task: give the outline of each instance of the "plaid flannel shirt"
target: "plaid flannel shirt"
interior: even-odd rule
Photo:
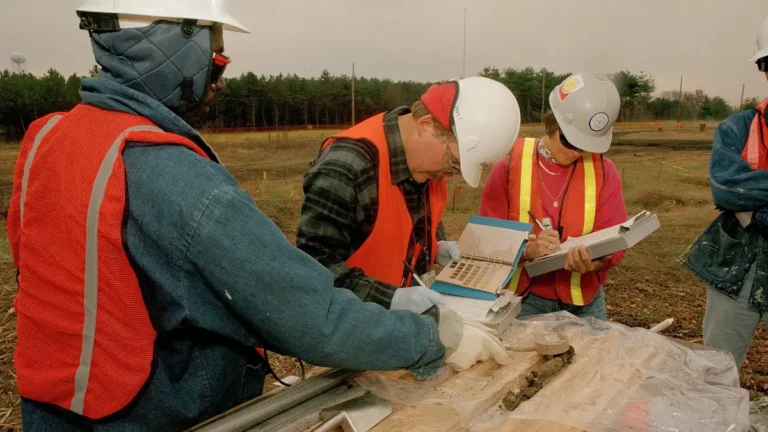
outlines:
[[[374,302],[388,308],[397,287],[370,277],[360,268],[351,268],[345,263],[364,242],[372,232],[378,209],[378,157],[376,148],[370,144],[348,140],[338,140],[320,154],[311,168],[305,175],[304,186],[305,196],[297,236],[297,246],[329,269],[335,278],[335,286],[353,291],[363,301]],[[419,184],[413,180],[407,164],[397,117],[410,113],[409,107],[401,107],[385,113],[384,124],[390,156],[390,170],[393,183],[401,187],[413,222],[413,234],[407,255],[410,262],[414,240],[430,249],[434,247],[425,232],[425,223],[431,223],[429,212],[425,215],[425,198],[428,183]],[[423,251],[414,269],[420,274],[429,272],[428,253]],[[437,239],[444,239],[444,228],[439,220]]]

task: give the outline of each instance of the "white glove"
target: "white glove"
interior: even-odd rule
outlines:
[[[507,365],[512,363],[512,358],[508,355],[506,350],[500,340],[494,336],[490,334],[487,328],[481,324],[464,319],[464,335],[458,348],[452,355],[446,357],[445,363],[457,371],[462,371],[472,367],[475,363],[486,361],[492,356],[497,363],[501,365]]]
[[[441,294],[429,289],[419,286],[397,289],[394,293],[390,307],[390,310],[406,310],[417,314],[421,314],[434,305],[444,305],[445,301]]]
[[[478,362],[487,360],[492,356],[496,362],[502,365],[512,364],[512,360],[500,340],[489,333],[488,327],[469,319],[463,319],[454,311],[445,307],[439,307],[439,330],[440,338],[446,349],[445,363],[458,372],[468,369]]]
[[[461,259],[460,252],[456,241],[438,241],[438,250],[436,258],[436,262],[443,267],[447,266],[452,260],[457,261]]]

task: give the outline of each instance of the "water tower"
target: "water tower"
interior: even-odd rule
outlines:
[[[12,72],[20,74],[26,73],[26,60],[25,56],[21,53],[16,52],[12,54],[11,58],[12,64]]]

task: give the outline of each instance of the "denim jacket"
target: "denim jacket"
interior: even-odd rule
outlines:
[[[420,379],[436,375],[445,353],[435,320],[403,311],[388,311],[374,303],[362,303],[350,290],[334,288],[331,273],[316,261],[290,244],[275,224],[261,212],[224,167],[181,146],[149,146],[130,142],[124,153],[127,180],[128,214],[125,228],[127,248],[136,265],[145,303],[157,334],[153,375],[135,401],[121,412],[100,422],[90,422],[59,409],[25,400],[23,408],[25,430],[177,430],[188,428],[262,393],[264,378],[255,346],[303,359],[311,364],[360,370],[390,370],[408,368]],[[100,76],[84,81],[81,94],[85,104],[146,116],[163,130],[186,136],[215,156],[201,137],[187,124],[157,100]]]
[[[750,304],[762,312],[768,310],[768,226],[768,170],[753,171],[741,156],[745,146],[752,122],[756,115],[756,110],[747,110],[733,115],[718,126],[713,144],[710,165],[710,183],[715,204],[722,213],[686,251],[681,259],[684,266],[705,283],[717,290],[735,299],[739,296],[748,273],[754,263],[756,270],[754,282],[750,288]],[[740,212],[753,212],[752,222],[745,230],[734,214]]]

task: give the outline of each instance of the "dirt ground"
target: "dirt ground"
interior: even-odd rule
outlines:
[[[623,179],[625,200],[630,214],[646,209],[657,212],[663,228],[629,252],[621,265],[610,273],[607,287],[608,319],[631,326],[649,327],[671,317],[676,322],[663,334],[688,341],[701,343],[701,328],[706,299],[706,288],[680,266],[676,259],[715,216],[707,180],[708,144],[712,140],[714,124],[707,124],[707,130],[699,133],[697,124],[687,124],[685,129],[676,129],[673,124],[664,124],[663,132],[657,131],[654,125],[645,124],[618,126],[614,140],[615,145],[607,156],[616,163]],[[258,134],[218,135],[207,137],[231,172],[264,212],[274,220],[291,242],[295,239],[302,197],[302,176],[322,141],[323,131],[310,131],[299,134]],[[15,343],[15,320],[12,310],[12,301],[16,292],[14,267],[10,257],[6,235],[0,237],[0,429],[14,429],[20,426],[19,398],[16,392],[12,356]],[[757,332],[741,374],[742,385],[754,397],[768,394],[768,331],[762,329]],[[481,189],[471,189],[455,178],[449,185],[450,198],[444,221],[449,237],[457,238],[470,216],[477,211]],[[0,209],[5,209],[9,197],[13,165],[19,146],[5,145],[0,147]],[[283,376],[300,374],[296,360],[275,355],[270,357],[277,375]],[[542,134],[540,127],[524,127],[521,135]],[[274,388],[270,381],[265,390]]]

